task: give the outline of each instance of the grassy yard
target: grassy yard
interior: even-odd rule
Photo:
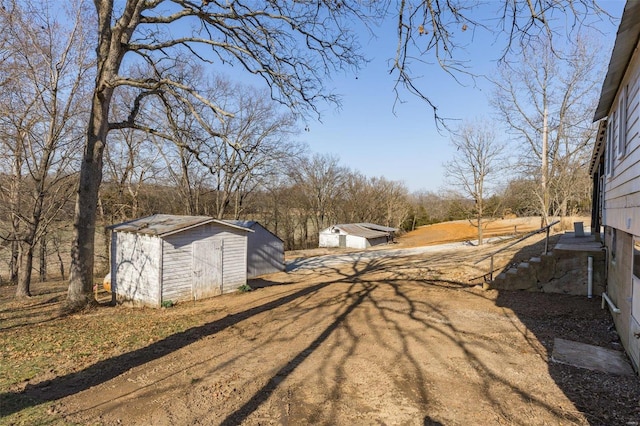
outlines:
[[[88,312],[60,318],[58,311],[66,295],[67,282],[37,283],[33,285],[33,297],[23,301],[13,300],[14,287],[0,286],[0,395],[0,424],[66,424],[63,420],[55,415],[55,404],[50,403],[37,405],[20,411],[15,408],[25,405],[23,400],[5,395],[9,392],[19,392],[30,386],[79,371],[97,362],[139,349],[174,334],[215,319],[221,312],[197,312],[185,305],[167,309],[130,309],[107,306],[108,295],[105,291],[98,295],[104,304]],[[5,410],[16,413],[5,418]]]

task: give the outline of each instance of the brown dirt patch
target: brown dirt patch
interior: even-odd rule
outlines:
[[[398,238],[398,243],[405,247],[412,247],[478,239],[478,231],[476,226],[466,220],[460,220],[423,226],[405,234]],[[540,217],[529,217],[525,218],[515,218],[496,220],[487,220],[483,225],[483,238],[487,238],[495,236],[514,235],[522,235],[540,228],[541,226],[541,221]]]
[[[40,308],[35,304],[18,316],[13,313],[19,307],[3,296],[0,320],[10,319],[12,326],[0,333],[0,346],[41,339],[45,335],[72,329],[79,345],[57,354],[60,359],[82,349],[94,357],[78,358],[52,372],[41,371],[25,382],[1,385],[0,416],[10,423],[24,423],[27,410],[42,406],[50,423],[109,424],[224,424],[395,424],[418,425],[519,424],[634,425],[640,418],[640,386],[637,377],[619,377],[549,362],[554,337],[620,349],[608,311],[600,309],[599,300],[571,296],[513,292],[483,291],[464,280],[479,268],[473,261],[496,247],[464,247],[399,258],[381,258],[323,270],[275,274],[253,282],[255,292],[227,295],[193,304],[182,304],[170,309],[144,310],[105,307],[83,315],[30,324],[27,319]],[[8,369],[36,355],[16,347],[0,360]],[[512,247],[505,263],[535,249],[531,243]],[[167,324],[176,324],[176,331],[163,330]],[[51,338],[53,345],[65,335]]]

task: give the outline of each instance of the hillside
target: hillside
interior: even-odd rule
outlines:
[[[403,235],[398,238],[398,243],[404,247],[414,247],[460,241],[473,240],[477,240],[477,229],[468,220],[460,220],[423,226],[416,229]],[[488,222],[484,225],[484,237],[507,235],[523,234],[540,228],[541,224],[541,217],[526,217],[524,218],[514,218],[493,220]],[[571,229],[574,221],[583,221],[587,229],[589,218],[578,217],[574,218],[564,218],[562,226],[554,227],[554,231],[559,231],[563,229]]]

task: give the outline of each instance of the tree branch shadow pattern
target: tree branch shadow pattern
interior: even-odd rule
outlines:
[[[295,299],[317,291],[327,284],[320,284],[308,287],[291,294],[239,313],[230,315],[220,320],[187,330],[170,336],[141,349],[104,360],[90,366],[84,370],[34,385],[29,385],[20,393],[10,393],[0,394],[0,417],[6,416],[25,408],[47,402],[54,401],[90,388],[105,382],[131,369],[157,359],[200,340],[204,337],[215,334],[244,320],[258,314],[278,307],[288,303]]]
[[[441,274],[440,265],[469,262],[473,255],[467,251],[397,259],[381,258],[356,260],[347,268],[327,265],[316,271],[294,273],[293,281],[303,281],[313,276],[315,281],[298,289],[285,283],[261,281],[257,288],[273,285],[287,291],[286,296],[258,299],[259,305],[169,337],[139,350],[97,363],[79,372],[27,387],[23,392],[0,394],[0,415],[7,415],[44,402],[55,401],[105,383],[136,367],[140,367],[188,347],[194,347],[206,338],[234,330],[246,345],[223,349],[234,354],[229,360],[217,355],[224,350],[217,346],[209,348],[210,358],[197,360],[199,375],[191,379],[191,386],[195,388],[212,376],[223,374],[272,347],[282,347],[282,357],[263,370],[233,382],[249,390],[226,411],[216,413],[217,406],[195,407],[187,423],[196,420],[225,425],[253,423],[275,405],[285,407],[278,413],[270,412],[273,421],[338,424],[357,419],[346,417],[345,410],[352,409],[373,419],[378,411],[365,397],[376,389],[353,389],[361,378],[358,368],[371,368],[385,378],[367,377],[367,384],[380,382],[389,388],[385,396],[398,411],[396,419],[421,419],[424,425],[448,424],[452,419],[446,416],[452,409],[469,410],[462,419],[521,424],[528,417],[545,413],[550,419],[580,424],[582,413],[596,425],[598,417],[575,396],[560,376],[567,373],[566,368],[549,365],[549,373],[581,412],[572,412],[551,403],[526,382],[519,382],[486,357],[487,353],[513,348],[527,353],[530,359],[546,359],[545,349],[556,331],[545,327],[555,320],[572,322],[576,312],[561,311],[561,303],[552,305],[559,311],[540,310],[536,303],[553,304],[550,296],[527,293],[497,294],[497,308],[492,295],[475,289],[465,282]],[[451,399],[459,389],[443,388],[440,373],[450,375],[453,380],[467,380],[474,398],[481,397],[488,412],[475,412],[461,394],[457,406]],[[475,301],[496,311],[486,316],[463,305],[451,307],[454,300]],[[495,333],[489,334],[479,325],[467,325],[469,320],[495,322]],[[266,320],[277,321],[277,328],[260,330],[258,324]],[[323,396],[323,404],[311,404],[310,392]],[[195,362],[173,371],[173,375],[197,367]],[[503,397],[513,395],[523,405],[515,406]],[[591,389],[596,396],[602,391],[592,379]],[[572,333],[588,332],[588,328],[575,326]],[[582,373],[569,370],[573,379]],[[175,384],[176,392],[188,392]],[[149,386],[135,392],[152,391]],[[626,397],[628,403],[637,394]],[[610,411],[622,408],[617,404]]]

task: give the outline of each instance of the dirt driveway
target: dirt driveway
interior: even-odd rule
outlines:
[[[638,424],[640,417],[638,377],[619,377],[549,362],[554,337],[619,349],[608,312],[600,309],[598,300],[571,296],[483,291],[460,280],[473,273],[480,248],[458,248],[392,258],[368,258],[346,265],[328,265],[317,271],[301,270],[273,275],[252,284],[259,289],[245,294],[227,295],[194,305],[172,308],[210,313],[208,322],[133,352],[116,356],[27,392],[36,400],[58,400],[54,409],[68,420],[80,423],[157,425],[216,424],[436,425]],[[518,256],[518,246],[509,256]]]

